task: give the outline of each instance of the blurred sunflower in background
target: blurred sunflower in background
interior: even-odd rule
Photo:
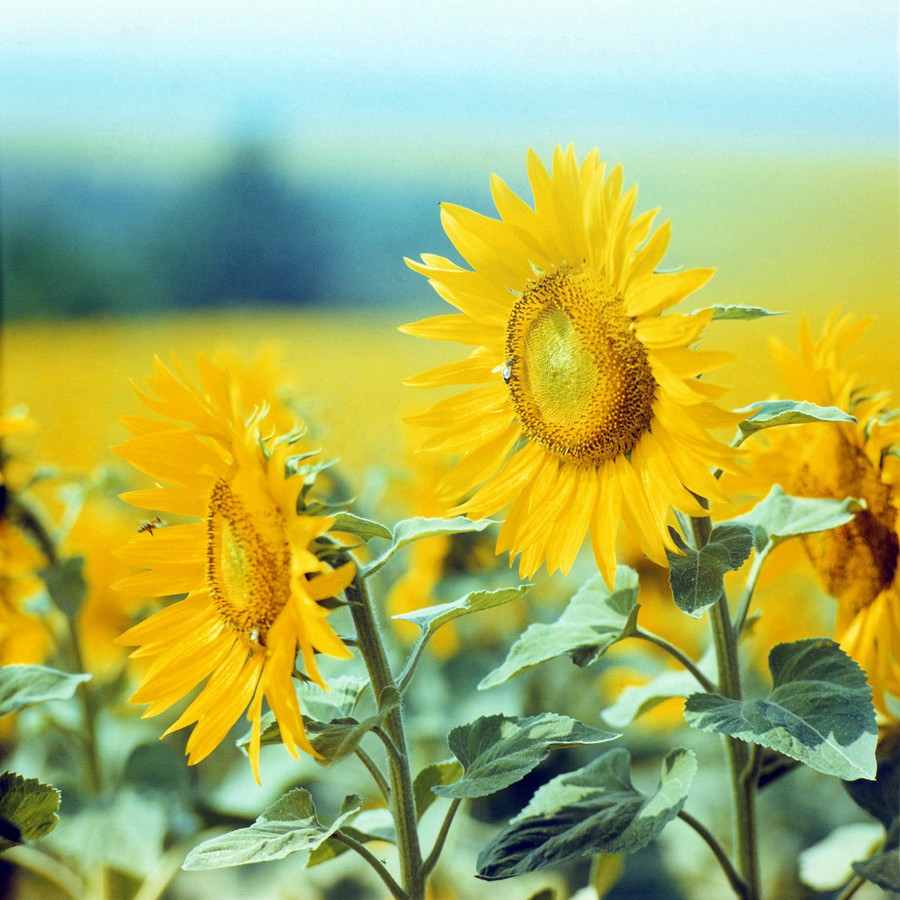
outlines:
[[[157,715],[205,681],[202,689],[166,733],[196,723],[186,747],[191,765],[214,751],[244,710],[251,724],[250,763],[259,782],[260,723],[264,697],[279,723],[283,743],[295,757],[298,749],[315,754],[306,736],[293,680],[299,650],[307,678],[325,686],[315,659],[316,652],[347,659],[351,653],[326,620],[328,609],[321,603],[347,587],[355,572],[351,562],[336,569],[326,560],[334,546],[324,538],[334,519],[308,514],[304,501],[307,478],[296,472],[311,455],[298,442],[300,431],[278,436],[268,425],[266,398],[254,394],[233,359],[198,357],[200,388],[196,388],[176,365],[176,373],[157,360],[149,385],[155,396],[140,394],[144,404],[163,418],[131,417],[123,420],[134,436],[116,451],[138,469],[163,484],[122,495],[129,503],[156,512],[195,520],[170,526],[159,516],[131,538],[120,554],[125,561],[148,570],[118,582],[120,590],[146,596],[187,595],[121,635],[120,642],[138,647],[134,654],[151,662],[132,701],[151,704],[144,715]]]
[[[520,572],[528,578],[546,561],[549,570],[569,570],[588,531],[599,568],[608,584],[613,584],[618,529],[622,521],[651,560],[666,566],[665,548],[675,549],[667,528],[670,506],[692,516],[707,514],[693,494],[716,498],[722,494],[710,468],[731,468],[735,453],[712,433],[738,420],[712,403],[724,390],[696,377],[728,362],[726,354],[689,349],[712,319],[710,309],[693,315],[660,314],[701,288],[713,274],[711,268],[657,273],[671,235],[668,221],[651,234],[656,209],[633,218],[637,188],[624,191],[621,167],[608,174],[595,148],[579,165],[573,149],[555,149],[550,174],[531,150],[526,164],[534,198],[533,209],[494,175],[490,183],[499,221],[451,204],[441,204],[442,227],[471,270],[429,253],[407,265],[427,277],[438,294],[462,313],[429,318],[400,329],[416,336],[473,345],[468,358],[426,371],[406,383],[420,387],[479,385],[440,402],[409,420],[434,431],[421,449],[463,455],[460,463],[440,482],[438,496],[447,503],[469,497],[452,511],[482,518],[510,505],[496,548],[521,555]]]
[[[742,478],[740,487],[762,497],[776,483],[793,496],[843,499],[850,497],[863,499],[867,505],[848,524],[830,531],[808,535],[784,547],[802,547],[823,589],[838,601],[833,635],[867,672],[877,710],[883,715],[888,715],[887,693],[900,698],[900,511],[900,419],[887,394],[872,392],[856,372],[859,361],[846,359],[849,350],[872,321],[831,311],[819,339],[814,339],[807,319],[801,323],[798,353],[794,353],[778,341],[771,341],[771,351],[790,398],[843,409],[858,419],[856,423],[802,425],[765,431],[746,442],[749,482]]]

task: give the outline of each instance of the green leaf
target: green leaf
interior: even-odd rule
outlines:
[[[280,859],[299,851],[311,852],[318,847],[361,808],[362,800],[354,794],[344,799],[340,813],[330,826],[325,826],[318,821],[312,797],[306,789],[294,788],[265,810],[252,825],[210,839],[200,844],[189,853],[182,866],[187,870],[215,869]]]
[[[470,798],[487,796],[514,784],[538,766],[548,755],[550,750],[569,746],[602,743],[620,737],[618,733],[594,729],[568,717],[552,713],[543,713],[529,718],[512,718],[499,714],[479,718],[475,722],[453,728],[448,737],[449,748],[464,767],[464,775],[453,784],[435,786],[435,793],[448,798]]]
[[[614,588],[611,592],[600,575],[594,576],[578,590],[559,619],[551,624],[536,623],[529,626],[511,648],[503,664],[484,678],[478,687],[484,689],[496,686],[533,667],[563,654],[569,654],[577,666],[585,666],[597,660],[611,645],[635,632],[638,607],[638,581],[636,572],[626,566],[619,566],[616,572]]]
[[[72,622],[77,617],[86,596],[87,588],[83,573],[84,558],[78,555],[60,560],[54,565],[38,572],[55,606]]]
[[[852,863],[852,867],[855,873],[866,880],[873,883],[887,891],[900,892],[900,853],[896,848],[878,853],[866,860]]]
[[[790,425],[808,424],[815,422],[831,423],[838,422],[856,422],[855,418],[837,407],[831,406],[824,407],[804,401],[782,400],[756,402],[735,412],[750,414],[740,425],[743,438],[767,428]]]
[[[410,543],[430,537],[476,532],[482,531],[494,522],[490,520],[472,520],[462,516],[448,519],[442,518],[426,518],[418,517],[402,520],[395,525],[391,537],[391,544],[380,556],[362,568],[361,575],[367,577],[377,571],[391,559],[395,553]]]
[[[576,858],[597,853],[635,852],[653,840],[683,807],[696,769],[696,759],[689,750],[671,751],[663,762],[660,786],[655,794],[648,796],[634,789],[630,777],[630,754],[623,748],[605,753],[580,770],[553,779],[537,791],[528,805],[478,856],[477,877],[489,880],[502,879],[535,871]]]
[[[845,781],[844,787],[854,802],[881,822],[889,832],[900,816],[900,809],[897,798],[900,797],[900,748],[877,757],[878,766],[875,782],[865,780]]]
[[[389,528],[375,521],[363,518],[348,512],[340,512],[335,515],[335,521],[330,531],[350,534],[366,542],[376,537],[388,540],[392,540],[392,533]]]
[[[419,819],[438,797],[434,789],[440,786],[448,785],[457,781],[463,772],[463,768],[460,762],[455,759],[450,759],[431,764],[422,769],[416,776],[414,780],[413,789],[417,819]]]
[[[54,669],[36,665],[12,665],[0,667],[0,716],[6,715],[26,706],[50,700],[63,700],[72,698],[79,683],[90,680],[92,676],[88,674],[71,674]]]
[[[698,551],[685,543],[677,531],[670,527],[669,531],[683,555],[666,551],[670,567],[669,579],[675,603],[682,611],[695,618],[700,618],[705,611],[717,602],[724,590],[724,574],[739,569],[749,555],[753,545],[753,537],[749,526],[737,524],[718,525],[712,529],[708,543]]]
[[[628,686],[621,691],[613,704],[602,711],[601,716],[606,724],[617,729],[623,729],[633,721],[667,700],[677,697],[684,698],[697,691],[698,683],[695,677],[689,672],[679,669],[668,669],[663,671],[647,684]],[[714,654],[711,650],[698,662],[698,668],[715,683],[716,679],[716,666]]]
[[[322,758],[315,760],[321,765],[328,767],[353,753],[368,732],[381,725],[389,713],[400,706],[400,695],[396,688],[390,686],[384,689],[377,713],[360,721],[351,717],[337,719],[324,723],[304,717],[304,723],[310,742]]]
[[[34,779],[26,778],[8,771],[0,775],[0,852],[25,842],[43,837],[55,828],[58,822],[57,812],[60,801],[59,791]]]
[[[376,841],[397,844],[397,839],[393,818],[388,810],[382,808],[361,811],[353,820],[353,825],[344,824],[340,829],[341,833],[363,844]],[[352,849],[332,837],[310,852],[306,867],[310,868],[335,858]]]
[[[455,601],[428,607],[393,616],[393,618],[412,622],[429,635],[433,635],[442,625],[462,616],[503,605],[524,595],[534,585],[526,583],[515,587],[474,591]]]
[[[685,717],[688,724],[703,731],[728,735],[778,751],[818,771],[848,780],[861,778],[874,779],[876,771],[875,750],[877,739],[876,718],[865,673],[835,642],[825,639],[811,639],[775,645],[768,658],[774,688],[764,700],[735,700],[711,693],[695,693],[686,700]]]
[[[784,311],[771,311],[761,307],[741,305],[720,305],[716,304],[702,309],[693,310],[690,314],[697,314],[713,310],[712,321],[723,320],[750,320],[764,317],[784,315]]]
[[[863,502],[850,498],[840,501],[832,499],[796,497],[786,494],[777,483],[771,489],[768,495],[747,514],[730,521],[730,525],[745,525],[753,532],[755,549],[760,552],[770,541],[773,547],[795,536],[829,530],[843,525],[852,520],[855,513],[864,507]]]

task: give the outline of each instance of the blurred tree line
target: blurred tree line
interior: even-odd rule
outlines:
[[[218,168],[202,178],[100,172],[97,168],[36,166],[24,158],[4,159],[0,189],[0,235],[5,319],[100,314],[122,315],[235,304],[341,304],[395,307],[414,298],[415,276],[407,272],[401,258],[444,243],[432,196],[416,196],[415,184],[387,185],[358,175],[327,183],[298,177],[278,165],[264,147],[237,148]]]

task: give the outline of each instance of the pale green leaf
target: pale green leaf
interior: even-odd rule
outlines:
[[[45,836],[54,829],[58,822],[57,812],[60,801],[59,791],[34,779],[24,777],[8,771],[0,775],[0,852],[16,845]]]
[[[675,603],[682,611],[695,618],[699,618],[711,606],[717,602],[724,590],[724,573],[739,569],[749,555],[753,545],[753,536],[749,527],[738,524],[726,524],[713,527],[708,542],[699,551],[685,544],[679,533],[670,527],[670,532],[682,554],[666,551],[670,567],[669,579]]]
[[[747,514],[730,521],[730,525],[745,525],[753,532],[755,549],[761,550],[770,542],[775,546],[795,536],[828,530],[847,524],[864,505],[851,497],[840,501],[833,499],[796,497],[786,494],[777,483],[771,489],[768,495]]]
[[[750,320],[764,317],[784,315],[784,311],[771,311],[762,307],[742,305],[720,305],[716,304],[702,309],[693,310],[690,314],[698,314],[713,310],[712,320]]]
[[[430,635],[443,625],[459,617],[503,605],[524,595],[533,585],[527,583],[514,587],[502,588],[494,590],[480,590],[472,592],[455,601],[428,607],[393,616],[393,618],[411,622]]]
[[[744,438],[759,431],[773,427],[814,423],[857,422],[854,417],[834,406],[823,407],[809,402],[788,400],[771,400],[758,402],[737,410],[738,413],[748,413],[747,418],[739,425]]]
[[[688,724],[703,731],[728,735],[775,750],[821,772],[848,780],[863,778],[874,779],[876,772],[875,750],[878,732],[870,691],[864,671],[834,642],[824,638],[775,645],[769,656],[769,666],[773,679],[773,688],[767,698],[760,700],[735,700],[711,693],[695,693],[686,700],[685,717]]]
[[[330,531],[350,534],[366,542],[376,537],[388,540],[392,540],[392,533],[389,528],[375,521],[363,518],[348,512],[339,512],[334,517],[335,521]]]
[[[397,842],[395,825],[390,812],[384,808],[362,810],[353,820],[352,824],[341,825],[340,832],[362,844],[373,842],[384,842],[393,844]],[[331,837],[310,852],[306,867],[310,868],[335,858],[350,850],[349,846]]]
[[[841,825],[820,841],[803,851],[798,858],[799,877],[803,884],[819,892],[837,891],[853,877],[853,863],[866,857],[882,844],[885,833],[877,822],[866,822]]]
[[[605,753],[580,770],[555,778],[539,789],[526,807],[478,856],[477,877],[489,880],[507,878],[535,871],[590,854],[603,853],[635,852],[653,840],[683,807],[696,769],[696,760],[689,750],[674,750],[663,761],[660,788],[652,795],[646,795],[633,788],[630,776],[630,756],[627,750],[617,749]]]
[[[538,766],[548,755],[550,750],[568,746],[596,744],[612,740],[621,736],[617,733],[594,729],[568,717],[548,712],[528,718],[512,718],[502,715],[483,716],[472,723],[454,728],[448,736],[449,747],[466,771],[455,783],[433,787],[436,793],[449,798],[470,798],[488,796],[518,781]]]
[[[636,625],[638,585],[637,574],[629,567],[619,566],[616,572],[614,588],[611,592],[600,575],[594,576],[578,590],[559,619],[551,624],[536,623],[529,626],[513,645],[502,665],[486,676],[479,685],[479,689],[494,687],[531,668],[558,656],[568,654],[578,666],[584,666],[596,661],[610,646],[633,633]]]
[[[280,859],[299,851],[311,852],[317,848],[361,808],[362,800],[354,794],[345,799],[340,813],[329,827],[319,823],[310,792],[301,788],[294,788],[265,810],[252,825],[210,839],[200,844],[189,853],[183,865],[185,870],[215,869]]]
[[[72,674],[37,665],[11,665],[0,667],[0,716],[6,715],[29,705],[50,700],[65,700],[71,698],[80,683],[90,680],[92,676],[88,674]]]
[[[472,520],[461,516],[449,519],[417,517],[399,521],[392,531],[390,546],[374,560],[362,568],[361,575],[367,577],[380,569],[398,551],[409,544],[422,539],[443,535],[450,535],[482,531],[493,523],[492,520]]]
[[[450,759],[431,764],[422,769],[416,776],[414,780],[413,789],[417,818],[420,819],[424,813],[438,797],[434,789],[440,786],[448,785],[457,781],[463,772],[463,767],[457,759]]]

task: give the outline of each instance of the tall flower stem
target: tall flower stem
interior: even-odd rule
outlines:
[[[397,752],[388,754],[388,759],[391,785],[392,811],[396,826],[400,859],[402,883],[409,900],[424,900],[425,877],[418,834],[412,779],[401,708],[397,707],[387,714],[384,723],[384,729]],[[360,650],[366,665],[376,700],[380,697],[386,688],[396,688],[365,581],[358,575],[345,591],[356,630]]]
[[[756,766],[751,764],[751,756],[748,745],[737,738],[726,737],[725,742],[732,788],[737,866],[747,888],[746,900],[758,900],[760,893],[755,797],[757,787]],[[740,700],[742,695],[738,654],[738,637],[732,621],[727,595],[724,591],[717,601],[710,609],[710,618],[719,676],[719,692],[730,699]],[[712,525],[708,517],[692,517],[691,522],[695,546],[699,550],[708,543]]]

